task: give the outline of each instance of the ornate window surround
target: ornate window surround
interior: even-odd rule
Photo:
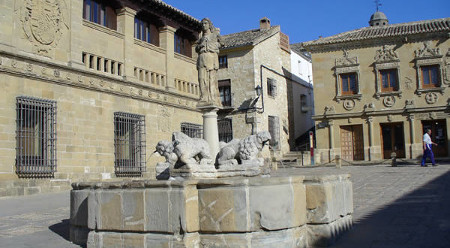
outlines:
[[[377,92],[375,94],[376,100],[383,96],[396,96],[401,97],[402,95],[400,79],[401,79],[400,66],[400,61],[397,54],[393,48],[394,47],[390,48],[384,45],[379,51],[378,49],[374,58],[375,62],[374,64],[376,83],[376,88]],[[380,74],[380,70],[387,70],[389,69],[393,69],[397,70],[398,87],[397,91],[386,92],[382,92],[382,79]]]
[[[416,94],[420,96],[421,94],[429,92],[439,92],[444,95],[445,87],[443,74],[444,76],[444,69],[445,65],[444,60],[439,48],[430,48],[431,42],[423,42],[423,48],[415,51],[415,64],[417,80],[417,87]],[[427,66],[430,65],[435,65],[439,66],[439,73],[440,87],[428,88],[424,89],[422,86],[421,67],[423,66]]]
[[[335,69],[336,87],[337,90],[335,98],[337,102],[347,99],[356,99],[361,100],[362,97],[360,83],[360,71],[359,66],[358,57],[349,57],[348,51],[344,50],[343,58],[339,58],[335,60],[335,64],[334,71]],[[350,95],[343,95],[341,85],[340,79],[340,75],[345,73],[357,73],[357,88],[358,90],[356,94]]]

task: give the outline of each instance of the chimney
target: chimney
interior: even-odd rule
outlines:
[[[260,19],[260,30],[265,30],[270,29],[271,25],[270,23],[270,19],[266,18],[268,17],[262,17],[264,18]]]

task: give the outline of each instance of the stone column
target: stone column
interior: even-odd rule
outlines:
[[[371,116],[367,118],[368,129],[369,135],[369,160],[372,161],[373,153],[373,121],[373,116],[372,118]]]
[[[333,158],[334,160],[334,135],[333,124],[334,126],[333,120],[329,120],[328,122],[329,132],[329,160],[330,162]]]
[[[166,75],[165,79],[166,83],[166,90],[171,91],[175,91],[175,85],[173,71],[177,69],[175,68],[174,45],[174,38],[176,30],[174,27],[169,26],[165,26],[160,29],[160,46],[166,50]]]
[[[219,151],[219,139],[217,119],[217,112],[220,108],[213,106],[209,107],[206,107],[198,108],[202,110],[203,116],[202,114],[203,120],[203,138],[209,143],[211,155],[213,160],[215,160],[216,156]]]
[[[128,7],[124,7],[117,12],[117,26],[118,32],[124,34],[124,47],[123,45],[124,53],[122,75],[125,79],[130,76],[134,75],[133,55],[131,52],[134,44],[134,20],[136,13],[136,11]],[[118,61],[115,64],[115,74],[120,75],[118,71]]]
[[[414,122],[415,117],[414,114],[410,114],[408,117],[408,119],[410,126],[410,158],[413,159],[414,157],[414,138],[415,140],[414,131],[415,131]]]

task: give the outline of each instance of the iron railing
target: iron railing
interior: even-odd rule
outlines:
[[[21,177],[33,178],[40,177],[52,177],[57,168],[56,147],[56,101],[47,100],[30,97],[20,96],[16,98],[16,173]]]
[[[116,112],[114,115],[114,135],[115,157],[115,170],[116,176],[122,177],[133,176],[142,176],[142,173],[146,171],[146,158],[145,160],[146,152],[145,127],[145,116],[141,115],[120,112]]]

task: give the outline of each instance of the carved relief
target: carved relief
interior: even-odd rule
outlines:
[[[392,107],[395,103],[395,97],[393,96],[386,96],[383,100],[383,104],[387,107]]]
[[[439,48],[431,48],[431,41],[427,41],[423,43],[423,48],[415,51],[415,58],[420,58],[437,57],[442,57],[441,53]]]
[[[406,90],[407,89],[412,89],[413,85],[413,82],[411,78],[407,77],[405,77],[405,82],[404,82]]]
[[[433,120],[436,119],[437,119],[437,114],[434,112],[430,112],[429,114],[429,118]]]
[[[324,114],[326,115],[331,114],[335,114],[335,110],[334,106],[326,106],[324,110]]]
[[[393,116],[389,114],[388,116],[387,114],[387,120],[388,122],[392,122],[393,118]]]
[[[444,83],[448,85],[450,84],[450,64],[448,61],[444,70]]]
[[[438,99],[438,95],[434,92],[430,92],[425,95],[425,99],[428,104],[432,104],[436,103]]]
[[[170,132],[171,130],[171,113],[168,107],[167,106],[159,105],[158,106],[158,120],[157,122],[158,126],[158,130],[164,132]]]
[[[343,104],[344,109],[348,110],[348,111],[352,110],[355,106],[355,101],[351,99],[348,99],[344,101]]]
[[[335,60],[335,65],[338,66],[347,66],[354,65],[358,64],[358,58],[356,57],[350,57],[348,51],[344,50],[343,51],[343,58],[339,58]]]
[[[394,51],[393,47],[389,48],[388,46],[384,45],[383,45],[381,49],[376,51],[376,54],[374,58],[376,62],[384,62],[397,61],[399,60],[398,55],[396,51]]]
[[[367,111],[375,111],[375,107],[374,103],[369,103],[364,105],[364,110]]]
[[[415,107],[414,104],[414,100],[410,99],[411,100],[406,100],[405,103],[405,108],[414,108]]]
[[[66,5],[63,0],[23,0],[20,10],[20,16],[24,32],[28,40],[34,44],[37,48],[37,53],[44,55],[48,55],[48,53],[52,48],[56,47],[64,31],[69,28],[68,23],[68,14]]]
[[[54,72],[54,76],[56,77],[60,77],[60,71],[57,69],[55,69]]]
[[[26,65],[26,69],[28,72],[32,72],[33,68],[33,65],[29,63]]]

